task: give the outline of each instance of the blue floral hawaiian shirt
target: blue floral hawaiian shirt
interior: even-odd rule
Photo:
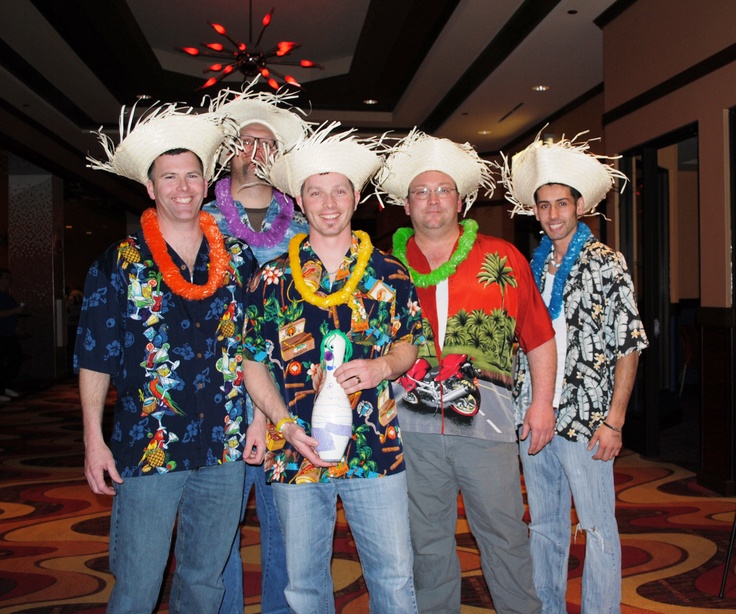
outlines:
[[[75,351],[74,367],[109,374],[117,392],[110,447],[122,477],[149,475],[197,468],[241,459],[247,422],[245,414],[241,347],[246,285],[256,267],[254,257],[246,245],[237,239],[225,237],[225,245],[231,257],[227,281],[211,297],[201,300],[189,300],[173,294],[167,286],[140,232],[107,249],[88,271]],[[192,274],[192,282],[203,286],[208,280],[209,247],[203,238]],[[187,267],[173,249],[168,253],[188,281]]]

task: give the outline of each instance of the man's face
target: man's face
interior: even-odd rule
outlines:
[[[542,185],[536,192],[536,203],[534,207],[534,213],[536,218],[540,223],[545,234],[554,242],[560,242],[566,248],[576,230],[578,217],[584,212],[584,202],[581,197],[576,202],[568,186],[558,184]]]
[[[200,159],[193,153],[189,151],[176,155],[161,155],[153,163],[153,180],[147,181],[147,188],[150,198],[155,201],[157,212],[161,221],[172,223],[190,221],[198,217],[199,211],[207,191],[207,184],[204,178]]]
[[[350,231],[350,222],[359,200],[359,192],[355,191],[350,181],[346,176],[339,173],[326,173],[311,176],[306,180],[296,200],[308,220],[310,227],[310,235],[314,233],[326,237],[335,237]]]
[[[448,174],[438,171],[426,171],[416,176],[410,184],[408,197],[405,207],[405,211],[411,218],[415,230],[434,230],[447,229],[457,225],[458,214],[462,206],[462,201],[458,193],[454,180]]]
[[[254,161],[261,163],[265,163],[268,153],[273,153],[276,149],[276,138],[272,131],[264,125],[256,123],[252,123],[241,127],[240,136],[244,148],[242,152],[232,158],[231,163],[231,174],[242,174],[255,168]]]

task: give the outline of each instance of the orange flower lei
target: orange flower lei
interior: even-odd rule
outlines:
[[[318,295],[309,288],[304,280],[302,273],[299,253],[301,242],[308,236],[304,234],[297,234],[291,239],[288,251],[291,271],[295,287],[304,300],[313,305],[326,309],[332,306],[348,303],[363,277],[372,253],[372,244],[367,233],[359,230],[353,231],[359,242],[357,260],[352,273],[342,289],[323,297]]]
[[[165,240],[160,231],[155,208],[149,208],[141,215],[141,224],[144,235],[144,239],[152,254],[154,261],[161,272],[164,280],[173,293],[189,300],[200,300],[212,296],[224,283],[230,262],[230,256],[224,245],[224,240],[212,216],[205,212],[200,212],[199,217],[200,226],[208,242],[210,263],[208,281],[204,286],[187,282],[183,277],[169,254]]]

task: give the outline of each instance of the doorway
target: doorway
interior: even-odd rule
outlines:
[[[625,153],[619,167],[632,179],[632,188],[622,193],[619,212],[621,249],[626,257],[635,282],[640,309],[651,346],[642,353],[636,386],[629,408],[625,429],[625,440],[628,447],[646,456],[674,462],[694,471],[700,467],[700,396],[701,380],[699,362],[700,333],[696,323],[696,314],[700,304],[700,269],[697,125],[691,125]]]

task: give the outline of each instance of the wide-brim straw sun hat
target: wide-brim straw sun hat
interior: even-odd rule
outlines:
[[[577,134],[572,140],[563,138],[556,142],[544,142],[539,136],[526,148],[512,157],[511,162],[504,156],[504,164],[502,168],[502,180],[506,190],[506,197],[514,206],[511,215],[517,214],[532,215],[535,202],[534,196],[538,188],[547,184],[560,184],[569,186],[580,192],[584,201],[584,215],[594,213],[596,208],[615,184],[616,179],[622,179],[622,191],[627,179],[623,173],[612,166],[601,162],[601,160],[614,160],[618,158],[589,153],[589,141],[576,141],[588,131]]]
[[[112,139],[100,130],[96,133],[107,155],[107,162],[87,156],[90,168],[111,172],[144,184],[148,182],[148,172],[155,159],[167,151],[178,149],[189,150],[199,157],[203,165],[204,176],[208,183],[214,178],[217,159],[223,150],[233,152],[238,133],[238,126],[231,118],[209,114],[197,115],[191,106],[181,106],[177,103],[168,103],[152,108],[134,123],[135,106],[126,115],[126,106],[121,109],[119,128],[120,141],[116,146]]]
[[[288,102],[298,97],[297,93],[282,89],[275,93],[269,92],[259,92],[254,90],[256,78],[241,91],[236,91],[228,89],[221,90],[216,97],[212,99],[208,109],[212,113],[226,115],[233,118],[238,124],[241,129],[247,125],[256,123],[264,126],[272,132],[282,151],[289,151],[293,146],[307,135],[311,126],[296,114],[302,111],[291,106]],[[288,105],[293,111],[278,105]]]
[[[272,185],[280,191],[293,196],[299,195],[303,184],[310,176],[327,173],[339,173],[345,175],[352,183],[356,190],[360,191],[381,165],[382,160],[378,152],[382,145],[382,138],[359,139],[354,135],[355,129],[339,132],[335,132],[340,126],[339,121],[321,125],[310,135],[299,142],[287,153],[275,156],[270,159],[264,172]]]
[[[433,137],[415,129],[393,147],[384,164],[374,180],[378,193],[384,192],[390,204],[402,206],[406,203],[410,184],[419,174],[429,171],[440,171],[450,176],[455,183],[459,194],[465,204],[464,213],[468,211],[477,198],[480,187],[484,189],[484,195],[488,198],[492,197],[495,187],[491,163],[482,159],[469,143],[459,144],[448,139]]]

